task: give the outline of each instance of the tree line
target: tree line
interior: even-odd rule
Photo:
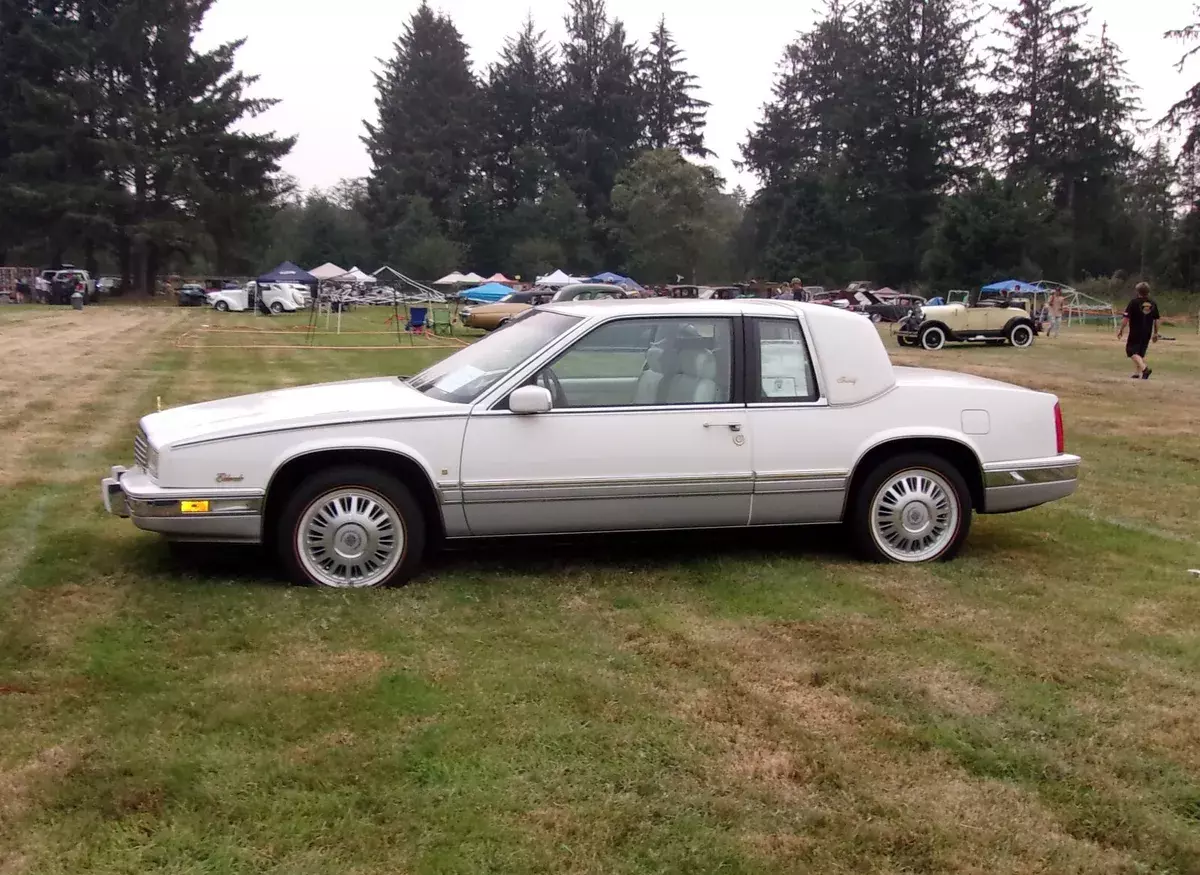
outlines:
[[[741,147],[738,163],[759,181],[753,196],[734,188],[707,166],[706,106],[665,21],[639,41],[599,0],[566,0],[566,39],[555,46],[531,19],[506,39],[497,60],[478,73],[453,19],[423,3],[412,15],[376,78],[376,110],[362,137],[372,165],[367,177],[306,194],[278,171],[291,140],[238,133],[238,122],[272,105],[245,97],[252,79],[234,66],[235,42],[201,54],[192,43],[211,0],[0,0],[0,262],[6,250],[116,258],[123,272],[144,279],[169,262],[234,274],[288,258],[304,263],[392,264],[419,278],[468,267],[528,277],[553,268],[624,271],[648,282],[799,277],[816,284],[866,278],[896,286],[964,287],[1012,275],[1067,280],[1125,273],[1193,289],[1200,281],[1200,84],[1186,93],[1150,137],[1115,38],[1093,29],[1087,8],[1065,0],[1004,0],[996,48],[983,46],[976,6],[967,0],[827,0],[816,22],[786,47],[769,99]],[[1188,50],[1200,34],[1194,24],[1167,35]]]

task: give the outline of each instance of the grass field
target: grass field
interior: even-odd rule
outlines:
[[[487,544],[441,555],[405,590],[342,594],[288,588],[254,554],[217,548],[184,560],[99,508],[97,481],[109,464],[129,461],[135,420],[160,400],[166,405],[321,380],[414,371],[450,351],[422,338],[392,350],[282,350],[303,317],[264,319],[168,309],[103,307],[83,311],[0,309],[0,342],[6,354],[0,390],[0,873],[552,873],[749,872],[1200,873],[1200,581],[1186,571],[1200,566],[1200,345],[1193,326],[1153,350],[1154,379],[1135,383],[1112,333],[1085,328],[1025,352],[977,347],[930,354],[892,348],[896,360],[973,371],[1060,393],[1071,449],[1086,457],[1086,482],[1070,501],[1020,515],[979,519],[960,561],[918,570],[864,565],[852,559],[835,531],[807,530]],[[347,334],[316,346],[387,345],[389,334]],[[358,311],[343,331],[379,331],[387,313]]]

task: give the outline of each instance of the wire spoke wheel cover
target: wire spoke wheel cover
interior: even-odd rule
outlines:
[[[870,534],[879,549],[890,560],[905,563],[918,563],[936,559],[952,545],[958,532],[962,510],[956,490],[943,476],[930,470],[914,468],[898,472],[886,479],[873,496],[870,508]]]
[[[334,490],[317,497],[302,512],[295,530],[296,552],[303,568],[314,581],[324,586],[338,588],[366,588],[380,585],[387,580],[404,558],[406,530],[401,514],[387,498],[365,487],[348,487]]]

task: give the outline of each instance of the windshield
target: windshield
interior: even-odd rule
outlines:
[[[511,371],[579,322],[581,318],[551,312],[529,310],[522,319],[510,322],[507,326],[431,367],[408,381],[411,387],[435,399],[457,403],[472,403]]]

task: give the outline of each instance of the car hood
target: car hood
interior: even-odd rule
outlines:
[[[401,418],[461,411],[462,406],[426,397],[394,376],[283,389],[180,407],[148,415],[141,422],[152,445],[158,448],[179,442],[220,439],[267,431],[331,425],[383,417]]]

